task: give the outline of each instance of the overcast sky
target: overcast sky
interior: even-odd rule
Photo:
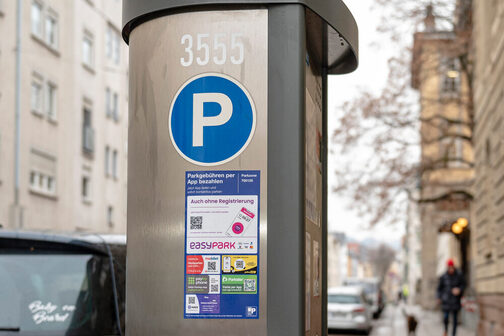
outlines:
[[[393,47],[388,47],[383,35],[376,32],[379,22],[379,14],[371,9],[372,0],[346,0],[345,2],[355,17],[359,28],[359,35],[360,61],[358,69],[349,75],[329,76],[329,96],[328,100],[329,116],[329,133],[331,134],[336,120],[335,116],[339,113],[338,106],[350,97],[355,95],[357,88],[362,87],[370,88],[377,91],[384,86],[387,75],[387,59],[395,52]],[[368,223],[364,222],[352,211],[347,208],[349,200],[344,198],[344,195],[337,195],[331,192],[331,186],[334,182],[333,172],[337,164],[337,158],[334,154],[330,154],[329,161],[329,209],[328,219],[330,232],[335,231],[343,232],[356,239],[365,239],[372,238],[396,245],[405,231],[403,225],[395,227],[378,226],[367,231]],[[378,41],[380,48],[371,45]],[[333,144],[329,143],[329,151]]]

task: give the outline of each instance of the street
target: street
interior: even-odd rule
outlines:
[[[64,0],[0,0],[0,311],[0,335],[60,335],[156,335],[184,336],[205,333],[209,335],[332,336],[504,336],[504,107],[504,24],[504,0]]]
[[[379,319],[374,321],[371,336],[407,336],[407,322],[403,312],[404,306],[398,306],[389,304],[386,308]],[[416,336],[434,336],[443,334],[443,328],[440,313],[438,312],[423,311],[418,307],[406,307],[405,309],[410,313],[414,314],[419,321]],[[475,334],[470,332],[459,326],[457,336],[474,336]],[[347,332],[343,333],[334,333],[334,332],[329,335],[336,336],[358,335],[360,333],[351,333]]]

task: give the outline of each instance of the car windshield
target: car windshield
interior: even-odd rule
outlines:
[[[329,294],[328,297],[328,303],[349,304],[359,304],[360,302],[360,297],[356,295],[344,294]]]
[[[17,331],[16,335],[112,335],[116,334],[112,291],[108,258],[90,254],[11,254],[0,254],[0,330],[6,330]]]
[[[360,286],[364,291],[366,295],[371,295],[378,292],[377,291],[378,287],[377,285],[378,284],[361,281],[355,280],[357,281],[346,280],[345,283],[345,285],[356,286]]]

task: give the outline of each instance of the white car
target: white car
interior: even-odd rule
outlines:
[[[368,335],[372,327],[372,312],[366,298],[364,291],[361,287],[337,287],[328,290],[328,329],[349,330],[361,331]]]
[[[348,278],[343,281],[343,286],[358,286],[362,287],[369,302],[370,302],[372,312],[374,318],[378,318],[383,310],[384,308],[384,302],[381,289],[380,280],[377,278]]]

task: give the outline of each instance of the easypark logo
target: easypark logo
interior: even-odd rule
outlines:
[[[234,242],[191,242],[188,247],[192,250],[200,250],[221,249],[225,249],[227,250],[232,249],[236,249],[235,245],[237,244]]]

